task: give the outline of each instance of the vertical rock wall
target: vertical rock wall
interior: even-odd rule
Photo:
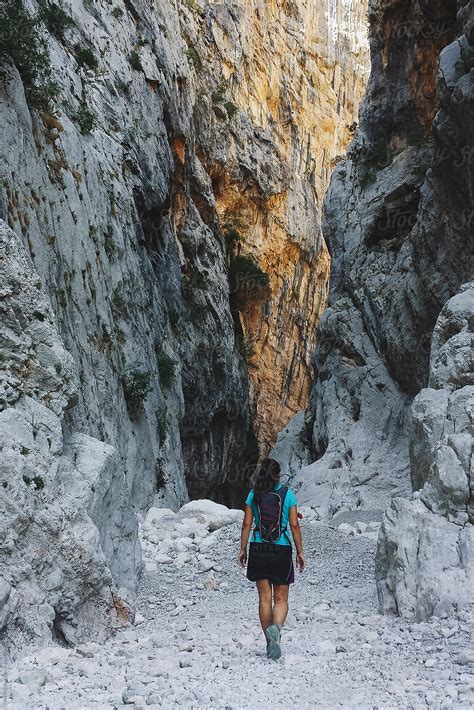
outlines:
[[[52,636],[63,642],[76,643],[91,636],[103,639],[114,624],[127,623],[130,611],[127,601],[132,600],[141,562],[138,528],[121,464],[116,450],[102,442],[78,433],[65,445],[61,426],[64,413],[78,401],[77,374],[72,356],[64,349],[50,303],[39,277],[18,237],[0,221],[0,310],[1,314],[0,347],[2,370],[0,389],[0,631],[6,645],[27,648],[30,644],[45,643]]]
[[[317,375],[306,423],[306,436],[316,462],[303,471],[301,497],[320,498],[321,509],[330,514],[347,507],[383,508],[391,496],[410,493],[408,448],[409,408],[414,395],[427,383],[431,336],[436,318],[447,299],[467,280],[470,264],[466,257],[470,236],[470,225],[462,218],[464,206],[471,205],[469,167],[465,160],[455,167],[471,139],[466,135],[467,121],[458,119],[455,101],[449,98],[454,87],[446,89],[444,76],[455,68],[442,69],[436,94],[437,61],[441,50],[453,40],[456,32],[456,3],[397,3],[380,1],[370,3],[372,69],[367,92],[361,108],[361,124],[345,160],[337,166],[325,199],[323,229],[332,258],[331,280],[328,307],[321,318],[314,362]],[[441,55],[447,58],[459,42]]]
[[[311,374],[311,357],[315,344],[315,326],[325,305],[329,272],[329,258],[320,227],[321,204],[334,163],[347,146],[368,75],[368,47],[365,2],[335,2],[320,5],[304,2],[254,2],[213,5],[211,30],[222,64],[222,70],[236,104],[244,108],[258,132],[259,142],[279,158],[260,173],[258,183],[252,184],[247,171],[254,161],[262,163],[259,154],[247,149],[251,161],[246,165],[240,156],[238,169],[220,171],[222,184],[217,177],[217,205],[219,212],[235,217],[245,239],[241,250],[255,256],[270,279],[270,298],[243,303],[239,316],[248,353],[256,429],[263,449],[274,443],[276,434],[296,412],[306,405]]]
[[[332,258],[329,304],[321,319],[314,361],[317,377],[301,437],[306,442],[314,462],[298,473],[301,502],[310,501],[325,515],[360,507],[382,509],[393,498],[382,524],[377,555],[377,581],[381,609],[422,618],[453,613],[472,602],[473,565],[472,560],[472,333],[474,308],[472,239],[474,118],[473,37],[474,2],[458,11],[456,2],[411,3],[373,0],[370,4],[372,73],[361,111],[361,124],[346,158],[335,171],[325,201],[323,228]]]
[[[383,518],[377,551],[376,566],[377,586],[381,608],[385,611],[425,619],[431,616],[450,616],[471,605],[474,580],[474,482],[472,469],[474,433],[473,419],[474,405],[474,371],[472,366],[474,313],[474,286],[472,282],[463,286],[458,294],[449,300],[441,312],[434,330],[431,351],[429,388],[422,389],[413,402],[410,444],[410,462],[414,494],[408,499],[395,498]]]
[[[118,448],[134,505],[143,510],[153,502],[175,506],[192,496],[204,495],[235,503],[258,452],[256,432],[264,450],[281,423],[305,401],[309,372],[306,362],[314,341],[314,326],[325,299],[328,259],[319,231],[319,202],[328,177],[330,159],[345,146],[363,86],[366,61],[363,3],[331,2],[328,10],[300,2],[211,3],[132,0],[114,5],[98,0],[86,4],[64,0],[63,7],[72,24],[61,30],[51,22],[42,25],[50,51],[53,77],[62,93],[49,110],[29,110],[26,86],[16,66],[9,67],[1,86],[0,201],[2,216],[22,238],[49,293],[61,333],[79,371],[79,402],[64,418],[68,432],[81,431]],[[231,258],[239,252],[254,255],[271,283],[264,298],[250,299],[243,310],[233,307],[228,275]],[[232,247],[230,235],[240,236]]]

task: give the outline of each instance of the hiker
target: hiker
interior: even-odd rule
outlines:
[[[294,492],[280,483],[280,464],[275,460],[267,457],[261,464],[253,487],[247,496],[241,534],[241,543],[239,561],[242,567],[247,563],[247,545],[252,524],[255,519],[255,526],[249,546],[248,560],[246,576],[250,580],[256,582],[259,598],[259,618],[267,644],[267,657],[277,660],[281,655],[280,639],[282,628],[288,612],[288,601],[289,585],[294,582],[294,571],[291,540],[288,531],[288,524],[296,547],[298,568],[303,571],[305,564],[297,510],[297,501]]]

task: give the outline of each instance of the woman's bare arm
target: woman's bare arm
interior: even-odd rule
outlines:
[[[250,505],[246,504],[244,518],[242,523],[241,538],[239,558],[239,563],[243,566],[245,565],[247,558],[247,545],[253,521],[253,513],[252,509]]]
[[[299,521],[297,511],[297,505],[290,507],[289,512],[289,522],[292,535],[293,539],[295,543],[297,554],[297,564],[300,570],[303,571],[305,564],[303,553],[303,547],[302,540],[301,529],[299,525]]]

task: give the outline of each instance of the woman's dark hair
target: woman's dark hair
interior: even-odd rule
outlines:
[[[273,490],[274,486],[279,481],[281,469],[279,464],[276,460],[269,458],[265,458],[261,463],[253,486],[254,496],[254,500],[257,504],[260,500],[262,495],[267,492]]]

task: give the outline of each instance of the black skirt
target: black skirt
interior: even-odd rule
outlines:
[[[294,570],[291,545],[281,545],[269,543],[250,542],[246,577],[250,580],[255,581],[266,579],[271,583],[277,585],[290,584],[294,582]]]

